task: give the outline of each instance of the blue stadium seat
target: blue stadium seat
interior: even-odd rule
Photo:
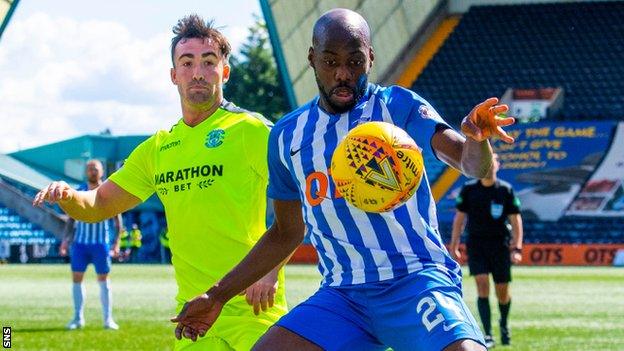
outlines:
[[[457,126],[473,105],[490,96],[501,96],[508,87],[543,87],[562,86],[565,90],[565,101],[561,118],[567,120],[624,119],[624,106],[621,101],[624,94],[624,42],[621,37],[624,32],[624,2],[611,2],[601,3],[591,2],[587,3],[571,3],[489,6],[474,6],[464,15],[459,24],[413,85],[412,89],[430,101],[452,125]]]
[[[611,218],[577,217],[565,217],[557,222],[544,222],[532,220],[524,220],[524,243],[557,244],[605,244],[622,243],[624,240],[624,218],[615,217]],[[450,242],[452,227],[452,223],[440,223],[440,229],[444,242]]]
[[[42,244],[49,243],[54,244],[59,242],[54,235],[43,230],[37,225],[33,224],[10,209],[0,205],[0,240],[7,240],[12,244],[30,244],[37,243]]]

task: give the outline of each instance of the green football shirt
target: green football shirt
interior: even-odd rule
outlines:
[[[164,205],[168,228],[169,241],[178,289],[177,303],[182,303],[204,292],[235,266],[250,250],[265,231],[266,193],[268,178],[267,159],[267,148],[270,122],[262,117],[240,109],[229,103],[224,103],[214,114],[195,127],[190,127],[181,120],[168,131],[160,131],[138,146],[127,159],[122,168],[108,178],[120,187],[144,201],[155,192]],[[282,271],[278,292],[283,295],[284,288]]]

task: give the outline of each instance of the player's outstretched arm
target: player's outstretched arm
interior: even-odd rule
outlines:
[[[502,127],[508,126],[514,123],[515,119],[511,117],[500,118],[499,115],[508,112],[508,106],[504,104],[498,104],[499,98],[491,97],[474,107],[470,113],[462,120],[461,127],[461,132],[466,136],[478,142],[485,141],[493,137],[498,137],[507,143],[513,143],[514,139],[505,132]]]
[[[490,98],[475,106],[472,110],[463,120],[461,124],[461,131],[465,137],[451,129],[442,129],[435,133],[431,140],[432,146],[439,158],[470,177],[481,178],[486,176],[492,165],[492,149],[489,142],[490,138],[497,137],[508,143],[513,143],[514,139],[502,129],[514,123],[515,119],[511,117],[501,118],[497,116],[508,111],[508,105],[498,104],[498,98]]]
[[[224,304],[232,298],[263,277],[288,257],[303,240],[304,232],[304,225],[301,212],[301,201],[290,201],[274,200],[275,220],[273,225],[263,236],[244,259],[218,282],[205,293],[186,303],[177,317],[172,319],[173,323],[178,323],[175,332],[177,339],[184,337],[196,340],[198,336],[203,336],[216,320]]]
[[[38,192],[34,198],[33,203],[34,206],[40,206],[44,202],[57,203],[71,218],[85,222],[95,223],[112,217],[134,207],[140,203],[140,199],[120,187],[114,183],[107,180],[95,189],[87,191],[78,191],[69,186],[66,182],[60,181],[52,183]]]

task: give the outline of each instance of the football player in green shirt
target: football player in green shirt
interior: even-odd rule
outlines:
[[[192,298],[203,293],[245,256],[265,231],[266,193],[268,174],[266,158],[270,123],[260,115],[243,110],[224,100],[222,88],[230,73],[228,62],[230,46],[226,38],[196,14],[181,19],[173,31],[171,80],[178,87],[183,117],[168,131],[161,130],[138,146],[127,159],[123,167],[95,190],[78,192],[63,182],[54,182],[37,194],[33,203],[38,205],[45,201],[58,204],[73,218],[89,222],[97,222],[133,208],[156,192],[164,206],[169,232],[170,246],[178,289],[177,312]],[[176,341],[175,349],[228,350],[249,350],[260,336],[286,312],[282,269],[278,267],[226,305],[219,319],[208,334],[196,342],[186,339]]]

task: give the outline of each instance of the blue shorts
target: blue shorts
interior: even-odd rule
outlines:
[[[97,274],[106,274],[110,273],[111,261],[109,254],[109,246],[106,244],[91,244],[73,243],[71,247],[71,253],[70,258],[72,272],[85,272],[88,264],[93,263]]]
[[[457,340],[468,339],[484,344],[483,336],[475,320],[462,299],[461,287],[454,283],[450,276],[434,268],[430,268],[391,280],[344,287],[322,287],[310,298],[296,307],[279,320],[276,324],[301,336],[326,350],[385,350],[389,347],[396,351],[407,350],[411,351],[422,350],[430,351],[441,350]]]

